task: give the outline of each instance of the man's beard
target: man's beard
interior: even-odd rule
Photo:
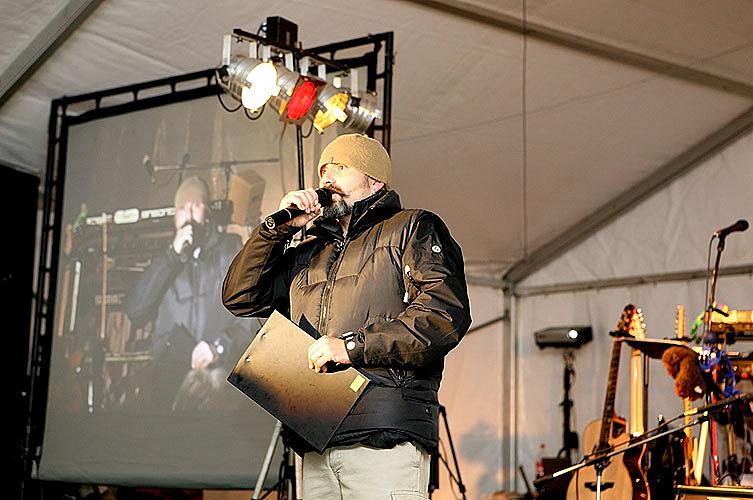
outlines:
[[[330,205],[322,208],[322,212],[321,217],[324,220],[337,220],[351,213],[352,211],[352,206],[348,204],[348,203],[341,199],[342,200],[332,201],[334,202]]]

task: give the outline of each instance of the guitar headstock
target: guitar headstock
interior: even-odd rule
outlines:
[[[675,330],[676,338],[681,339],[685,339],[685,328],[686,330],[685,321],[685,309],[684,305],[677,305],[676,308],[675,326]]]
[[[625,305],[625,307],[617,324],[614,336],[619,337],[632,337],[638,339],[642,339],[646,337],[645,332],[645,324],[642,310],[631,304]]]

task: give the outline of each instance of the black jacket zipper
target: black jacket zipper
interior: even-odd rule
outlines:
[[[327,282],[322,293],[319,319],[317,329],[322,336],[326,328],[327,313],[331,300],[331,292],[333,288],[335,279],[343,258],[348,240],[347,238],[341,240],[336,240],[333,244],[333,253],[336,253],[335,261],[331,267],[327,277]]]

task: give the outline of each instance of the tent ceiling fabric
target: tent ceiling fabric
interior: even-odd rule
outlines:
[[[527,20],[595,41],[605,43],[677,64],[753,85],[753,31],[753,10],[748,0],[729,0],[722,4],[702,1],[672,0],[658,1],[642,0],[529,0],[527,4]],[[521,1],[463,0],[462,3],[517,18],[521,18]]]
[[[267,16],[280,15],[298,23],[300,40],[308,47],[385,31],[395,31],[396,59],[393,110],[393,151],[396,186],[406,206],[426,207],[440,213],[460,242],[471,269],[506,269],[604,205],[632,189],[753,105],[751,97],[663,74],[533,38],[524,41],[521,34],[410,1],[325,0],[314,3],[302,1],[226,0],[220,6],[194,0],[154,2],[126,0],[102,3],[12,97],[0,109],[0,162],[41,173],[44,169],[50,99],[212,67],[219,63],[222,36],[238,26],[253,31]],[[753,10],[747,0],[726,1],[723,8],[698,1],[528,1],[527,21],[736,81],[753,86]],[[0,9],[12,15],[0,19],[1,72],[59,9],[62,2],[15,2],[0,0]],[[459,4],[521,19],[520,1],[467,0]],[[526,120],[524,147],[524,75]]]
[[[66,2],[59,0],[17,1],[8,0],[1,0],[0,9],[3,13],[1,24],[0,37],[0,70],[4,70],[11,65],[13,60],[39,32],[41,32],[55,11]]]

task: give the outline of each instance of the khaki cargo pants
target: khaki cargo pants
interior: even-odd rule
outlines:
[[[322,455],[315,452],[307,453],[303,461],[303,488],[304,500],[421,500],[428,499],[428,489],[430,456],[420,447],[408,441],[389,449],[380,449],[358,445],[328,448]]]

